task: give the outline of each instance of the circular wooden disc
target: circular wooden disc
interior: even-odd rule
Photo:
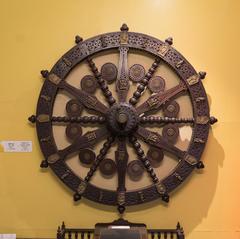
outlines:
[[[149,81],[148,86],[149,90],[153,93],[156,93],[164,91],[165,87],[165,81],[162,77],[158,76],[156,76],[152,77]]]
[[[79,152],[79,158],[80,162],[86,166],[86,167],[90,167],[94,161],[96,157],[95,153],[90,149],[86,148],[87,149],[81,149]]]
[[[130,162],[127,167],[127,173],[129,176],[131,180],[136,181],[140,180],[143,174],[144,170],[144,168],[141,161],[139,160],[134,160]]]
[[[66,131],[65,131],[68,138],[72,140],[77,139],[75,138],[82,135],[82,129],[80,125],[76,123],[70,123],[72,124],[68,124],[66,128]]]
[[[81,112],[82,112],[83,108],[82,104],[78,101],[74,99],[73,99],[69,101],[68,101],[66,105],[66,110],[68,115],[71,116],[80,116]]]
[[[179,104],[175,101],[172,101],[166,104],[165,105],[163,110],[164,116],[172,118],[175,117],[177,117],[180,110],[180,108]]]
[[[113,160],[106,158],[105,160],[104,158],[100,164],[99,169],[103,176],[109,178],[113,176],[116,172],[117,166],[116,168],[116,164]]]
[[[108,82],[108,84],[110,84],[114,82],[116,80],[117,76],[117,67],[112,63],[105,63],[101,68],[101,72],[102,78]]]
[[[147,154],[147,158],[150,162],[152,167],[157,168],[155,167],[159,167],[164,157],[164,154],[162,150],[154,147],[152,147],[148,150]]]
[[[95,77],[91,75],[87,75],[83,77],[81,81],[81,89],[91,94],[95,93],[95,92],[97,88],[97,83]]]
[[[130,67],[129,72],[129,78],[134,82],[140,82],[143,78],[144,80],[145,74],[145,69],[142,65],[138,64],[134,64],[134,65]]]
[[[175,144],[179,135],[179,129],[177,125],[173,124],[168,124],[163,127],[163,129],[162,134],[164,138],[165,139],[171,143]]]

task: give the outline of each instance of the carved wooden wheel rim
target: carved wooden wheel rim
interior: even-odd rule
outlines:
[[[93,201],[109,205],[117,205],[121,214],[127,206],[148,202],[160,198],[165,202],[169,202],[169,193],[181,184],[190,174],[194,168],[202,168],[203,164],[200,159],[208,138],[209,126],[217,121],[214,117],[210,117],[207,97],[201,81],[205,76],[204,72],[197,73],[188,61],[172,47],[172,39],[168,38],[164,42],[147,35],[128,31],[128,27],[124,23],[120,30],[122,31],[103,34],[83,41],[80,37],[76,36],[76,45],[59,59],[50,72],[46,71],[41,72],[46,79],[41,90],[37,106],[36,116],[31,116],[29,120],[36,123],[38,138],[45,160],[41,162],[41,167],[50,167],[54,172],[74,193],[74,200],[79,200],[82,196]],[[143,126],[147,123],[164,124],[189,123],[193,125],[192,137],[187,151],[183,151],[168,142],[157,132],[150,131]],[[99,188],[91,183],[91,178],[98,168],[100,163],[105,157],[114,140],[118,146],[115,156],[118,176],[118,186],[115,191]],[[155,71],[162,61],[166,63],[177,73],[182,82],[168,90],[151,95],[144,103],[137,105],[139,100]],[[130,99],[126,98],[129,87],[129,81],[127,61],[127,54],[130,49],[142,51],[154,56],[155,60],[138,85],[136,90]],[[107,102],[108,106],[87,92],[76,88],[67,83],[65,79],[74,67],[86,60]],[[126,148],[126,139],[131,143],[139,159],[148,173],[152,181],[151,185],[140,190],[126,190],[125,179],[128,156]],[[174,155],[179,159],[177,166],[165,179],[159,180],[139,143],[140,138],[148,144]],[[94,62],[94,54],[115,48],[120,53],[116,88],[118,99],[114,98],[105,80],[101,78],[101,74]],[[93,147],[99,139],[105,138],[107,139],[85,178],[78,177],[65,163],[66,156],[83,149]],[[100,128],[76,137],[71,145],[58,151],[53,134],[52,125],[56,122],[81,124],[90,123],[100,124]],[[64,90],[71,95],[86,108],[97,112],[97,115],[87,116],[53,116],[53,108],[55,99],[59,89]],[[168,102],[183,93],[187,93],[190,97],[193,110],[193,118],[169,118],[144,114],[153,110],[161,108]],[[80,110],[75,103],[73,109]],[[169,134],[173,133],[170,129]]]

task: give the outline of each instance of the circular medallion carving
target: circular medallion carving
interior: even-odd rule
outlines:
[[[151,147],[148,151],[147,154],[147,158],[150,162],[152,166],[153,167],[155,168],[160,166],[161,163],[164,157],[164,154],[162,150],[158,148]]]
[[[90,75],[87,75],[83,77],[81,81],[81,89],[91,94],[92,94],[96,91],[97,87],[97,83],[94,77]]]
[[[140,180],[143,175],[144,169],[143,165],[142,165],[141,161],[137,160],[135,160],[131,161],[128,165],[127,170],[128,176],[129,176],[131,180],[136,181]]]
[[[68,102],[66,105],[66,111],[69,116],[80,116],[80,115],[82,111],[83,107],[79,101],[73,99],[69,101]]]
[[[117,67],[112,63],[105,63],[101,68],[101,72],[102,78],[106,80],[108,84],[110,84],[114,82],[116,80],[117,76]]]
[[[165,85],[165,81],[162,77],[158,76],[156,76],[152,77],[149,81],[148,86],[149,90],[153,93],[157,93],[163,91],[164,91]]]
[[[116,163],[112,160],[107,158],[105,159],[101,162],[101,163],[99,167],[100,172],[105,176],[103,177],[111,178],[116,172]]]
[[[174,142],[175,144],[179,135],[179,129],[177,125],[172,124],[168,124],[163,127],[163,129],[162,134],[164,138],[165,139],[170,142],[174,144]]]
[[[134,64],[134,65],[130,67],[129,72],[129,78],[134,82],[139,82],[144,79],[145,74],[145,70],[143,66],[139,64]]]
[[[164,111],[164,116],[172,118],[173,117],[177,117],[180,110],[180,108],[179,104],[175,101],[172,101],[168,103],[164,106],[163,113]]]
[[[76,139],[79,135],[80,137],[82,133],[82,130],[79,124],[73,123],[69,124],[68,124],[66,128],[66,131],[65,131],[68,138],[72,140]]]
[[[79,159],[81,163],[88,167],[90,167],[93,163],[95,159],[95,157],[96,157],[94,152],[90,149],[86,148],[85,149],[81,149],[79,152]]]

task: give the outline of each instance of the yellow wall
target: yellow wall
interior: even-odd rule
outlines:
[[[155,203],[128,210],[126,216],[127,220],[142,222],[153,228],[174,226],[178,220],[183,224],[188,238],[202,238],[235,239],[240,238],[240,189],[239,185],[240,175],[238,171],[240,166],[239,152],[240,116],[238,105],[240,100],[239,58],[240,54],[240,4],[238,0],[137,0],[123,0],[119,1],[103,0],[80,1],[74,0],[65,1],[61,0],[0,0],[0,64],[1,68],[0,101],[0,140],[33,140],[33,153],[0,153],[0,233],[17,233],[18,237],[53,237],[57,226],[64,219],[69,226],[91,227],[97,222],[106,222],[117,218],[115,210],[83,201],[78,206],[74,205],[70,192],[56,180],[54,175],[49,172],[41,173],[39,166],[42,156],[37,142],[35,129],[27,123],[27,117],[35,111],[37,99],[42,83],[39,71],[46,68],[50,69],[57,59],[73,45],[76,33],[86,38],[105,32],[116,31],[123,22],[127,22],[132,31],[143,32],[161,39],[173,35],[174,45],[197,69],[209,72],[203,84],[211,98],[211,113],[219,119],[210,134],[209,141],[203,157],[206,167],[203,174],[195,173],[179,192],[175,192],[168,207]]]

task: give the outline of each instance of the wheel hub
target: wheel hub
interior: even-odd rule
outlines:
[[[111,107],[107,113],[107,117],[106,117],[109,130],[115,134],[125,136],[130,134],[137,127],[138,123],[138,119],[137,114],[135,108],[130,105],[126,103],[121,103],[119,104],[115,104]]]

